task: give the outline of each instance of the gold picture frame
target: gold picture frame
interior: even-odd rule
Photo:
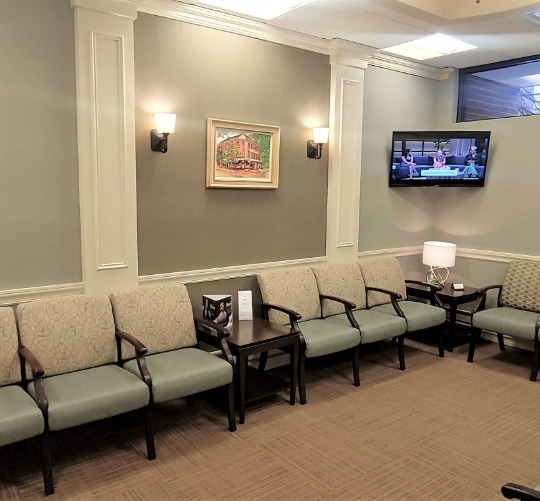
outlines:
[[[207,153],[206,188],[239,188],[262,189],[277,189],[279,178],[279,162],[280,128],[276,126],[231,121],[209,118],[207,122]]]

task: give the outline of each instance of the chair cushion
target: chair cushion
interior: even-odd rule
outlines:
[[[117,357],[114,322],[110,300],[107,296],[75,295],[36,300],[18,305],[16,311],[22,344],[27,347],[35,354],[42,364],[46,375],[50,376],[89,368],[115,362]],[[27,368],[28,377],[31,378],[30,370]]]
[[[11,307],[0,307],[0,386],[20,381],[21,377],[18,350],[18,335],[14,312]]]
[[[359,267],[357,263],[337,263],[312,267],[317,283],[320,294],[336,296],[353,302],[357,308],[361,309],[366,307],[366,298],[364,281]],[[322,300],[322,314],[323,318],[328,316],[345,313],[344,307],[340,302],[326,300]]]
[[[361,344],[367,344],[379,341],[401,335],[406,332],[407,325],[405,320],[398,316],[391,316],[385,313],[375,311],[372,309],[368,310],[355,310],[353,314],[360,327],[361,335]]]
[[[44,422],[42,413],[35,402],[28,393],[18,386],[7,386],[0,388],[0,446],[2,446],[30,438],[41,434],[44,429]]]
[[[523,260],[517,260],[509,263],[505,276],[501,293],[501,305],[513,308],[530,311],[540,312],[540,262],[527,261]]]
[[[154,401],[161,402],[183,397],[229,384],[233,378],[233,369],[230,363],[212,354],[196,348],[186,348],[168,352],[150,355],[145,357],[152,380],[152,389]],[[140,377],[140,373],[135,359],[124,364],[125,369]]]
[[[384,256],[382,257],[364,258],[359,261],[359,264],[364,280],[366,286],[382,288],[400,294],[404,300],[407,298],[407,294],[404,276],[401,266],[397,258],[390,256]],[[387,294],[370,291],[367,296],[367,303],[369,307],[390,302],[390,298]]]
[[[411,301],[400,301],[399,306],[404,313],[408,332],[418,331],[431,328],[443,324],[446,320],[446,312],[443,308],[419,302]],[[376,311],[397,316],[397,313],[391,304],[384,304],[372,308],[371,311]]]
[[[185,285],[177,282],[139,287],[112,294],[110,298],[113,308],[114,317],[118,329],[134,336],[146,346],[149,353],[157,353],[196,345],[196,338],[192,305]],[[134,348],[129,343],[122,341],[122,357],[126,359],[135,357]]]
[[[307,358],[313,358],[334,353],[353,348],[360,343],[360,334],[359,330],[351,326],[345,315],[343,313],[344,321],[340,319],[341,315],[330,317],[323,319],[315,319],[304,322],[299,325],[302,334],[306,344],[305,354]]]
[[[473,327],[519,338],[529,340],[534,340],[535,332],[535,324],[539,317],[539,313],[526,311],[507,307],[498,307],[480,311],[474,314],[472,318],[472,323]]]
[[[149,401],[149,392],[148,387],[145,383],[130,372],[115,365],[108,365],[46,378],[43,381],[49,405],[48,412],[50,429],[54,431],[65,429],[135,410],[146,406]],[[35,390],[34,385],[30,383],[28,390],[35,399]]]
[[[307,321],[321,317],[321,309],[318,289],[316,280],[312,270],[308,267],[290,267],[292,268],[277,269],[257,274],[257,278],[260,289],[263,302],[286,307],[295,311],[301,315],[301,321]],[[269,320],[281,324],[287,324],[290,318],[285,314],[272,310],[269,313]]]

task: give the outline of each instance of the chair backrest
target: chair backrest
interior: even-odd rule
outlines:
[[[134,288],[114,293],[110,296],[116,325],[118,329],[134,336],[146,346],[149,353],[158,353],[196,345],[197,341],[194,323],[192,306],[186,286],[180,283],[165,283]],[[133,358],[135,354],[132,346],[122,340],[122,359]]]
[[[257,278],[260,289],[263,302],[286,307],[295,311],[301,315],[301,321],[305,321],[321,317],[321,308],[317,283],[312,269],[308,267],[293,267],[268,271],[257,274]],[[269,320],[277,323],[286,324],[289,320],[288,316],[272,309],[269,313]]]
[[[19,343],[16,323],[14,311],[11,307],[0,307],[0,387],[21,381],[20,361],[18,353],[18,347]]]
[[[359,264],[366,287],[376,287],[386,289],[400,294],[404,300],[408,297],[403,272],[399,261],[394,256],[381,256],[383,257],[364,258],[359,260]],[[388,294],[370,291],[367,295],[367,303],[369,307],[391,302]]]
[[[510,261],[507,269],[503,283],[500,301],[501,306],[505,306],[528,311],[540,312],[540,262],[521,260]]]
[[[37,300],[20,304],[16,307],[16,314],[22,346],[28,347],[42,363],[46,376],[61,374],[116,362],[117,358],[114,323],[110,301],[107,296],[73,295]]]
[[[341,263],[322,265],[312,267],[317,283],[319,291],[322,294],[340,297],[355,303],[357,309],[364,309],[366,306],[366,295],[364,281],[358,264],[356,263]],[[322,299],[322,316],[324,317],[344,313],[344,307],[341,303]]]

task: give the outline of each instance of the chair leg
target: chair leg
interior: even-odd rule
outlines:
[[[156,459],[155,444],[154,439],[153,418],[152,403],[150,403],[144,408],[145,420],[145,434],[146,438],[147,454],[148,460],[152,460]]]
[[[439,357],[443,358],[444,356],[444,332],[443,325],[445,324],[441,324],[438,328],[438,349]]]
[[[360,384],[359,363],[359,346],[356,346],[353,350],[353,371],[354,385],[358,387]]]
[[[228,419],[229,431],[233,432],[236,431],[236,425],[235,402],[235,384],[234,379],[228,386]]]
[[[305,405],[307,402],[306,398],[305,379],[305,351],[301,345],[299,354],[298,369],[298,384],[299,388],[300,404]]]
[[[502,334],[498,333],[497,335],[499,347],[501,351],[505,351],[504,337]]]
[[[540,363],[540,341],[537,339],[535,339],[534,344],[534,348],[533,363],[530,378],[531,381],[536,381]]]
[[[45,494],[46,496],[54,494],[54,486],[52,470],[52,462],[51,457],[50,444],[49,431],[46,429],[41,437],[41,444],[42,466],[44,484]]]
[[[474,359],[475,350],[477,337],[479,337],[480,329],[475,328],[471,327],[470,339],[469,344],[469,348],[467,362],[472,363]]]
[[[402,371],[406,369],[405,365],[404,350],[404,335],[400,335],[398,338],[398,349],[399,363],[399,367]]]

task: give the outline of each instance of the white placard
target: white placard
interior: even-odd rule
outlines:
[[[252,320],[253,318],[252,293],[251,289],[246,291],[238,291],[238,302],[239,320]]]

